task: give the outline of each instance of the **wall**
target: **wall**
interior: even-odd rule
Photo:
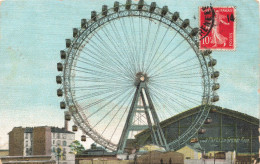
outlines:
[[[51,128],[49,127],[35,127],[33,130],[33,155],[51,155]]]
[[[191,147],[186,146],[182,148],[177,151],[178,152],[183,154],[184,155],[184,159],[200,159],[202,157],[201,153],[199,153],[190,148]]]
[[[9,134],[9,156],[23,156],[24,154],[23,155],[24,151],[23,153],[24,147],[24,131],[25,129],[21,127],[15,127]]]
[[[54,158],[57,158],[57,154],[55,150],[59,147],[60,148],[62,149],[62,153],[64,153],[65,155],[65,159],[63,155],[60,160],[62,164],[62,162],[66,162],[67,164],[74,163],[75,163],[75,155],[70,153],[70,149],[69,145],[75,140],[75,134],[71,133],[52,133],[51,144],[52,156],[54,156]],[[66,143],[66,145],[64,145],[64,140]],[[64,152],[65,149],[65,153]]]
[[[94,161],[88,160],[81,160],[80,159],[79,164],[134,164],[134,161],[130,160],[103,160],[105,161],[101,160],[92,160]]]

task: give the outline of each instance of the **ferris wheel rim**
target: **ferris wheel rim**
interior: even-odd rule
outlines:
[[[74,119],[75,123],[79,126],[80,126],[83,131],[89,135],[94,140],[98,143],[100,142],[100,139],[97,139],[97,137],[93,137],[94,134],[92,134],[83,127],[85,123],[79,121],[86,120],[84,117],[85,114],[77,108],[74,107],[77,107],[76,102],[73,101],[73,97],[71,94],[71,90],[65,85],[72,85],[65,82],[63,88],[64,86],[66,101],[68,105],[69,103],[70,109],[69,109]],[[102,145],[112,150],[116,150],[114,149],[116,145],[116,144],[106,141],[106,139],[98,135],[98,133],[93,130],[90,130],[91,132],[96,133],[95,135],[101,138],[103,138],[101,139],[107,142],[105,143],[99,143]],[[68,65],[68,63],[69,57],[66,61],[64,72],[64,81],[69,80],[70,82],[70,76],[71,75],[65,74],[69,72],[65,70],[71,70],[72,65]],[[121,10],[116,13],[116,12],[106,16],[104,17],[107,17],[111,15],[118,15],[118,17],[110,20],[105,23],[108,23],[116,19],[121,19],[119,18],[132,16],[134,15],[128,15],[120,17],[119,14],[120,13],[127,11],[129,12],[133,10],[128,10],[124,9],[126,10]],[[203,59],[204,60],[207,72],[207,77],[211,76],[210,75],[210,72],[207,67],[208,67],[205,59],[203,55],[199,52],[197,53],[194,49],[194,51],[197,56],[197,58],[199,54]],[[80,37],[79,35],[78,37],[74,39],[72,46],[71,46],[68,54],[71,55],[74,48],[73,45],[78,42],[77,41]],[[198,51],[199,51],[198,46],[198,42],[195,41],[194,38],[190,38],[196,47],[192,46],[188,40],[188,42],[192,48],[197,50]],[[148,13],[152,15],[152,14],[147,11],[141,10],[142,11],[136,10],[133,11],[138,12],[144,12]],[[175,30],[187,41],[185,37],[181,34],[179,30],[173,29]],[[167,19],[158,13],[156,15],[161,17],[163,19]],[[101,18],[93,22],[92,25],[102,19],[102,16]],[[211,96],[207,96],[207,103],[210,104],[209,97]],[[98,28],[106,24],[104,23],[92,31],[94,31]],[[184,28],[183,31],[187,34],[188,32]],[[208,87],[209,91],[211,86],[209,83]],[[121,5],[121,7],[125,7],[125,5]],[[143,16],[139,14],[135,16]],[[84,40],[83,38],[81,43],[81,45]],[[208,78],[209,82],[212,79]],[[107,10],[111,10],[114,8],[111,8]],[[149,19],[154,19],[151,17],[149,17]],[[84,30],[87,32],[88,28]],[[149,7],[149,4],[145,6]],[[97,15],[102,15],[102,13],[101,13]],[[161,10],[162,9],[157,7],[157,8]],[[67,97],[71,96],[71,98]],[[80,33],[83,34],[83,33],[84,32]],[[179,19],[182,21],[180,18]]]

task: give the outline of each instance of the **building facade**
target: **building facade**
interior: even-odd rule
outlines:
[[[54,157],[57,161],[59,153],[59,163],[66,164],[75,163],[75,154],[70,153],[70,149],[69,145],[75,140],[75,134],[63,128],[43,126],[44,127],[25,127],[27,128],[19,127],[15,127],[9,134],[9,156],[27,156],[46,155],[50,155]],[[57,152],[58,148],[60,149],[60,153]]]

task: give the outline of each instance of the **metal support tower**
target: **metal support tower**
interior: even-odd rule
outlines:
[[[119,154],[123,153],[126,145],[127,140],[129,137],[130,132],[137,131],[145,130],[145,129],[149,128],[151,132],[151,137],[153,144],[164,147],[168,152],[169,148],[169,147],[167,143],[162,129],[159,124],[160,122],[151,99],[146,82],[148,79],[145,75],[141,74],[137,74],[136,83],[135,81],[136,86],[136,90],[135,93],[128,115],[122,134],[118,144],[117,151],[118,155]],[[137,113],[144,113],[146,117],[146,125],[139,125],[133,124],[137,121],[134,121],[135,118]]]

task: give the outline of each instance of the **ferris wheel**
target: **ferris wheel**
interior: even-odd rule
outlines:
[[[60,52],[62,61],[57,64],[57,68],[60,73],[56,78],[56,82],[61,85],[56,94],[65,99],[60,104],[61,109],[69,109],[64,119],[69,120],[72,115],[75,124],[72,130],[80,129],[97,143],[109,149],[120,153],[124,151],[127,140],[133,138],[135,134],[146,129],[150,129],[152,143],[162,146],[167,150],[174,150],[185,144],[198,132],[207,118],[211,105],[220,99],[215,91],[220,87],[216,81],[219,75],[219,71],[213,71],[217,61],[210,57],[211,50],[199,51],[199,29],[190,27],[188,19],[182,20],[179,16],[179,12],[171,13],[166,5],[162,8],[158,7],[154,1],[149,6],[142,0],[135,4],[128,0],[125,5],[115,1],[113,8],[103,5],[100,13],[92,11],[90,20],[82,19],[80,28],[73,28],[73,39],[66,39],[66,48]],[[176,140],[170,141],[164,134],[160,122],[194,107],[198,107],[199,111],[192,123]],[[83,135],[83,140],[87,137]]]

